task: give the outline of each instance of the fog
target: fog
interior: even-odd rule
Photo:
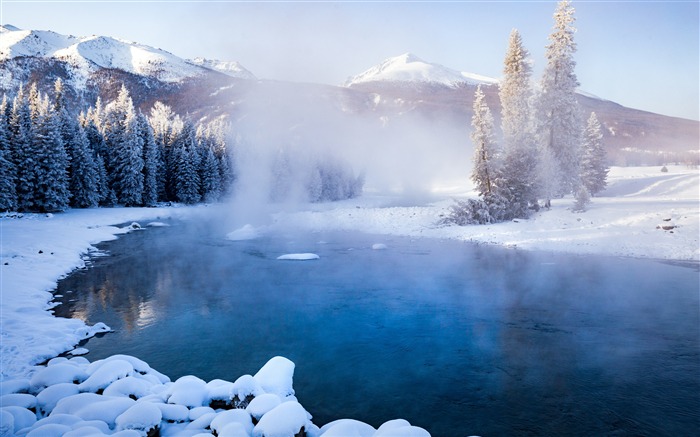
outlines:
[[[467,184],[471,166],[472,146],[469,140],[469,120],[456,127],[453,121],[436,119],[398,102],[389,110],[375,111],[376,101],[371,96],[337,88],[312,85],[262,82],[234,107],[229,115],[232,121],[231,141],[236,178],[232,203],[236,215],[243,221],[261,220],[273,210],[292,209],[317,199],[314,179],[322,175],[324,190],[329,183],[339,190],[338,196],[319,200],[335,200],[362,195],[392,195],[399,202],[420,202],[430,198],[434,192],[451,186]],[[347,187],[354,182],[361,190],[353,191]]]

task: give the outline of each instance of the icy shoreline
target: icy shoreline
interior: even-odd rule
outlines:
[[[528,220],[484,226],[460,227],[439,227],[434,224],[453,201],[444,193],[416,206],[406,206],[401,197],[369,195],[344,202],[309,205],[302,210],[279,212],[273,215],[271,224],[246,229],[245,236],[263,234],[267,228],[293,228],[307,231],[346,230],[414,237],[446,238],[526,249],[648,258],[697,264],[700,259],[699,245],[698,170],[671,166],[668,173],[660,173],[657,167],[643,168],[616,168],[611,172],[609,188],[602,197],[594,198],[587,213],[574,214],[569,210],[571,199],[555,200],[551,211],[542,212]],[[4,394],[25,390],[24,385],[13,386],[12,380],[29,380],[39,372],[35,365],[71,350],[81,341],[109,328],[100,324],[88,328],[82,320],[55,318],[51,312],[51,293],[58,279],[85,265],[84,257],[97,243],[111,240],[124,233],[134,231],[133,227],[116,228],[115,223],[141,222],[144,226],[150,222],[164,219],[195,220],[226,208],[222,206],[72,210],[59,214],[27,214],[19,218],[8,214],[0,220],[0,290],[1,380]],[[452,192],[454,196],[470,195],[466,189]],[[78,357],[73,361],[81,366],[90,366]],[[28,402],[28,398],[19,396],[16,402]],[[359,435],[373,435],[365,428]]]

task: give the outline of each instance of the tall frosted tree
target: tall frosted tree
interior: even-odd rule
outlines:
[[[30,92],[30,107],[36,108],[38,112],[36,119],[36,126],[33,137],[35,156],[35,179],[33,201],[33,210],[42,212],[63,211],[68,207],[70,198],[68,168],[70,160],[65,148],[61,133],[60,118],[53,107],[49,105],[48,100],[42,99],[40,94],[36,96],[38,104],[32,101],[36,98]]]
[[[123,85],[116,100],[107,105],[105,117],[105,139],[110,155],[108,172],[112,181],[111,186],[118,202],[126,206],[136,206],[142,204],[143,183],[143,143],[141,138],[138,134],[138,129],[135,109],[131,97]]]
[[[581,163],[581,172],[580,176],[581,182],[590,195],[594,195],[602,191],[607,185],[607,177],[609,169],[606,162],[606,152],[602,140],[603,136],[601,126],[596,114],[592,112],[588,120],[584,135]]]
[[[35,172],[36,153],[34,149],[32,116],[26,91],[21,85],[18,92],[14,98],[10,118],[9,135],[11,152],[11,156],[16,166],[17,177],[16,182],[17,206],[18,210],[25,211],[32,210],[34,206],[34,193],[36,181]]]
[[[485,101],[485,96],[479,85],[475,94],[473,106],[472,127],[471,139],[474,145],[474,166],[471,177],[480,196],[485,197],[494,193],[496,186],[495,182],[498,169],[497,162],[498,156],[497,146],[493,136],[494,124],[493,117],[489,108]]]
[[[63,83],[59,77],[54,84],[55,101],[54,106],[60,127],[62,139],[69,157],[70,164],[68,168],[69,180],[69,188],[71,195],[70,205],[74,207],[83,208],[96,207],[99,201],[98,182],[98,172],[94,157],[89,145],[88,139],[84,130],[76,118],[69,114],[66,104]]]
[[[532,96],[531,78],[532,70],[527,49],[523,46],[522,39],[518,31],[513,29],[510,35],[508,47],[504,61],[504,75],[499,84],[499,96],[501,104],[501,125],[505,155],[503,166],[503,194],[508,200],[510,212],[514,217],[527,217],[531,208],[537,206],[538,184],[537,166],[538,160],[536,143],[532,128],[530,103]]]
[[[17,209],[16,180],[16,167],[12,157],[12,151],[10,145],[9,106],[6,96],[3,96],[0,106],[0,211],[9,211]]]
[[[201,200],[200,191],[199,162],[199,155],[196,145],[195,131],[194,127],[190,121],[186,120],[183,128],[173,146],[172,155],[174,188],[175,200],[182,203],[191,204],[197,203]]]
[[[574,39],[574,9],[569,0],[564,0],[558,3],[554,16],[554,26],[549,38],[550,43],[546,48],[547,63],[543,73],[537,103],[536,123],[540,144],[553,158],[554,174],[542,173],[544,178],[555,179],[556,195],[572,193],[578,185],[582,125],[579,105],[575,93],[579,84],[575,72],[576,63],[573,57],[577,48]],[[548,184],[552,181],[544,181],[543,184]]]
[[[143,146],[143,204],[147,206],[154,206],[158,200],[158,171],[161,166],[159,163],[160,156],[158,148],[153,135],[153,131],[146,117],[139,111],[137,118],[137,127]]]

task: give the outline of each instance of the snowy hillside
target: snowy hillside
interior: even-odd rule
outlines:
[[[226,74],[242,77],[253,76],[247,70],[236,63],[226,63],[220,68],[187,61],[163,50],[116,38],[95,35],[86,37],[67,36],[50,31],[22,30],[12,26],[6,25],[0,27],[0,62],[20,57],[50,58],[68,63],[73,69],[74,73],[85,78],[98,69],[116,69],[142,76],[149,76],[164,82],[180,82],[186,78],[202,76],[209,70],[219,71],[226,70]],[[241,75],[231,74],[237,70]]]
[[[400,82],[437,84],[452,87],[462,84],[498,83],[496,79],[465,72],[453,70],[438,64],[426,62],[409,52],[399,56],[390,58],[358,75],[351,77],[345,84],[346,88],[357,84],[373,82]]]
[[[244,67],[239,62],[233,61],[226,61],[214,60],[198,57],[187,61],[192,64],[223,73],[229,76],[244,79],[255,80],[256,76]]]

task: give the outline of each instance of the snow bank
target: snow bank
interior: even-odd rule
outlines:
[[[262,235],[256,228],[249,224],[247,224],[242,227],[231,232],[226,235],[226,239],[232,241],[239,241],[250,240],[258,238]]]
[[[32,385],[25,381],[7,382],[3,384],[2,407],[0,411],[0,435],[29,435],[36,436],[59,435],[87,436],[114,435],[126,436],[165,435],[210,435],[252,437],[293,437],[303,429],[308,436],[345,437],[355,436],[370,437],[378,436],[370,425],[355,420],[345,419],[333,422],[319,429],[312,421],[312,417],[295,398],[292,384],[295,363],[283,357],[273,357],[253,376],[245,375],[233,383],[222,380],[206,382],[193,376],[185,376],[174,382],[149,377],[148,372],[158,374],[148,364],[133,357],[119,354],[118,358],[90,362],[85,359],[72,361],[60,359],[43,366],[38,366],[37,375],[48,369],[63,369],[74,366],[81,375],[98,375],[97,383],[59,382],[47,386],[43,383]],[[216,409],[204,404],[212,403],[209,395],[218,388],[230,389],[230,396],[253,397],[245,408],[228,403],[223,409],[219,403]],[[400,430],[386,436],[403,435],[424,437],[405,421],[391,421],[379,429]],[[136,368],[145,369],[143,376]]]
[[[300,261],[309,260],[315,260],[320,258],[319,255],[312,253],[293,253],[289,254],[282,255],[277,257],[277,260],[302,260]]]

